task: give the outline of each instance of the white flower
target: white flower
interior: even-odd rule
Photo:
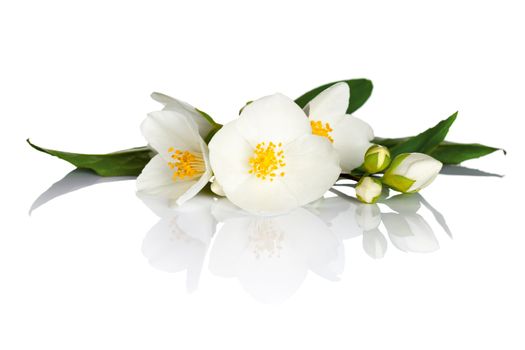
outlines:
[[[383,183],[398,191],[405,193],[411,193],[419,191],[430,184],[437,176],[442,167],[442,163],[428,155],[420,153],[405,153],[399,155],[394,159],[382,178]]]
[[[342,171],[348,173],[352,170],[360,166],[363,162],[365,153],[372,144],[370,141],[375,137],[372,128],[365,122],[346,113],[349,104],[350,90],[347,83],[342,82],[333,85],[323,91],[309,102],[304,109],[310,120],[313,133],[317,135],[325,137],[332,142],[334,147],[339,155]]]
[[[357,184],[355,189],[357,198],[364,203],[371,204],[376,202],[381,195],[382,187],[381,181],[378,179],[366,176],[361,178],[361,179]]]
[[[158,154],[151,159],[137,179],[137,191],[141,193],[169,198],[179,205],[196,195],[210,180],[212,173],[208,157],[208,148],[201,135],[206,133],[206,128],[200,130],[196,120],[202,119],[197,111],[188,105],[172,99],[166,106],[165,110],[150,113],[141,126],[142,133],[150,145]]]
[[[150,95],[154,100],[164,105],[163,110],[174,111],[187,117],[191,119],[198,125],[199,133],[204,140],[216,125],[214,121],[205,113],[196,109],[196,108],[185,102],[163,94],[155,92]]]
[[[313,135],[309,122],[304,113],[293,101],[281,94],[275,94],[255,101],[245,107],[239,118],[225,125],[215,134],[210,143],[210,161],[216,178],[228,199],[238,206],[252,213],[269,214],[285,212],[320,198],[336,181],[340,173],[338,157],[331,144],[327,139]]]

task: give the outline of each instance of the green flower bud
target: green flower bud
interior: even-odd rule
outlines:
[[[381,172],[389,166],[391,160],[389,151],[386,147],[379,145],[374,145],[369,148],[366,153],[364,159],[364,167],[367,172],[371,174]]]
[[[382,178],[382,182],[393,189],[405,193],[411,193],[416,192],[429,185],[437,176],[442,167],[442,163],[430,156],[420,153],[406,153],[398,155],[393,161],[391,165],[387,170]]]
[[[356,195],[359,200],[364,203],[371,204],[376,202],[381,195],[382,187],[381,181],[378,179],[370,177],[362,177],[356,186],[355,191],[356,191]]]

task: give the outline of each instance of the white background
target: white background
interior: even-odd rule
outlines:
[[[108,349],[279,348],[436,349],[451,348],[524,349],[524,253],[525,235],[522,210],[524,87],[524,12],[519,1],[296,1],[84,1],[19,1],[0,3],[0,100],[2,163],[1,169],[0,272],[0,349]],[[338,282],[330,282],[310,272],[298,292],[279,305],[266,305],[247,294],[236,280],[213,276],[205,262],[197,292],[186,293],[184,272],[171,274],[154,269],[140,251],[145,234],[158,220],[135,196],[133,181],[100,184],[55,199],[28,216],[29,205],[44,190],[72,169],[70,165],[30,149],[24,142],[27,137],[46,147],[81,152],[107,152],[144,144],[138,127],[146,113],[159,107],[148,95],[156,90],[181,98],[224,122],[234,118],[244,102],[278,91],[295,98],[311,88],[335,80],[362,77],[374,80],[374,95],[356,115],[370,122],[378,136],[404,136],[418,132],[459,110],[459,117],[448,138],[455,141],[476,142],[507,148],[508,156],[498,153],[464,165],[507,175],[502,178],[439,177],[423,195],[444,214],[454,234],[452,240],[436,227],[441,249],[431,254],[407,254],[390,247],[384,259],[374,260],[364,254],[359,239],[345,241],[346,267]]]

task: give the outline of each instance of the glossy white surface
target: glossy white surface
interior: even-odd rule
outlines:
[[[525,59],[522,36],[525,29],[519,2],[440,1],[433,6],[419,1],[349,2],[326,1],[322,3],[267,1],[259,5],[243,2],[92,2],[20,1],[0,5],[1,64],[0,79],[2,138],[0,249],[0,349],[313,349],[522,349],[525,308],[523,202],[523,88]],[[324,82],[353,77],[369,77],[375,84],[373,96],[356,115],[371,124],[378,136],[403,136],[419,132],[460,109],[448,139],[506,147],[508,156],[499,153],[463,164],[468,167],[505,175],[501,177],[441,175],[415,199],[365,208],[329,193],[325,200],[278,219],[258,219],[243,215],[222,202],[204,200],[175,212],[136,197],[134,182],[98,178],[76,171],[36,201],[30,216],[29,209],[42,192],[73,170],[71,166],[30,149],[23,141],[28,137],[41,146],[81,152],[106,152],[144,144],[138,128],[146,113],[160,106],[147,97],[155,90],[179,97],[210,113],[222,123],[234,117],[245,102],[278,91],[294,97]]]

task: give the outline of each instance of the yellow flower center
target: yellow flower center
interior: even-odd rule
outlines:
[[[326,137],[329,141],[333,143],[334,141],[330,134],[333,130],[330,126],[330,124],[325,122],[324,127],[322,121],[310,121],[312,130],[312,133],[319,136]]]
[[[284,153],[282,149],[282,143],[275,145],[272,141],[268,145],[264,142],[260,142],[254,150],[254,155],[248,159],[251,167],[249,171],[250,174],[255,174],[257,178],[264,180],[268,179],[272,182],[277,175],[283,177],[286,173],[279,170],[287,164],[284,161]]]
[[[205,171],[205,163],[201,154],[198,154],[188,151],[175,150],[172,146],[168,149],[168,153],[171,153],[171,157],[173,161],[168,162],[168,166],[174,171],[172,177],[173,181],[182,180],[186,178],[190,179],[196,177],[201,176]]]

